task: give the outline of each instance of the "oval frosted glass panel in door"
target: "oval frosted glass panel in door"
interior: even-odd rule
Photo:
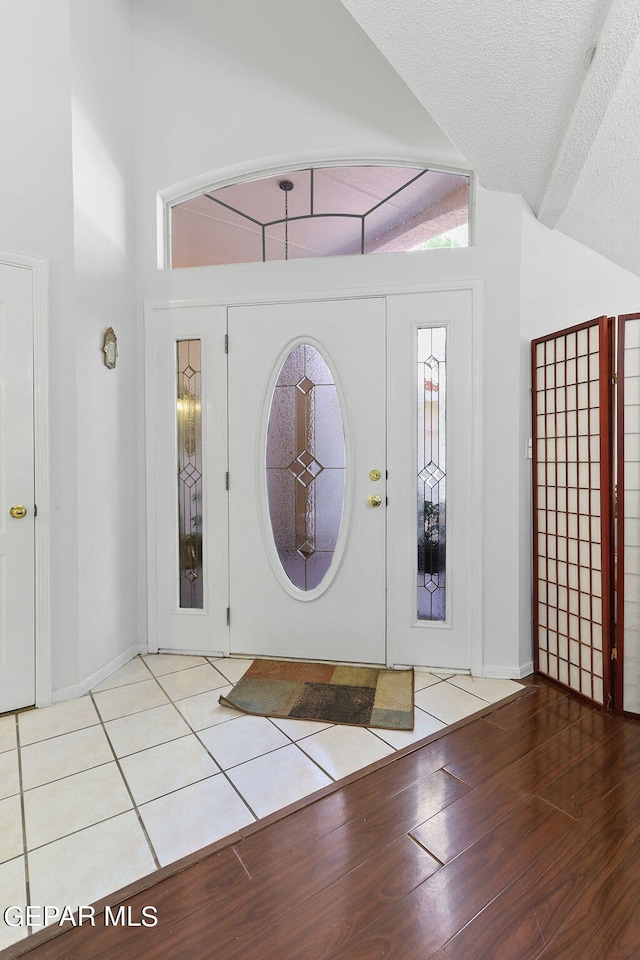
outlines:
[[[345,484],[345,446],[343,417],[335,384],[326,361],[316,347],[304,343],[296,346],[286,358],[274,387],[268,424],[266,450],[266,477],[269,514],[275,547],[281,564],[289,580],[301,591],[311,591],[321,584],[331,567],[342,521]]]

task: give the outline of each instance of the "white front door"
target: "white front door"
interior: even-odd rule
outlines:
[[[229,308],[229,407],[230,651],[234,653],[373,663],[385,663],[386,491],[385,298],[362,299],[282,303]]]
[[[33,325],[32,270],[0,263],[0,712],[35,704],[34,567],[34,448],[33,425]]]
[[[472,285],[441,291],[248,305],[164,305],[150,307],[147,322],[150,648],[195,653],[239,654],[479,670],[480,617],[474,616],[481,556],[478,444],[474,444],[472,353],[474,317]],[[179,465],[177,458],[181,396],[176,394],[176,344],[192,338],[202,345],[202,453]],[[180,581],[184,574],[203,586],[183,602]],[[196,525],[183,543],[178,503]],[[184,394],[190,412],[196,400]],[[228,328],[229,353],[222,346]]]

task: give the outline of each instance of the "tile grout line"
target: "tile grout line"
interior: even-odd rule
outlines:
[[[93,693],[89,693],[90,698],[98,715],[100,724],[106,737],[113,755],[116,765],[131,801],[133,808],[157,869],[161,869],[161,865],[144,823],[136,802],[121,765],[112,742],[110,738],[101,714],[95,701]]]
[[[31,853],[48,847],[61,840],[65,840],[71,837],[76,836],[93,827],[106,823],[132,811],[128,809],[115,814],[110,815],[87,825],[73,830],[60,836],[47,841],[31,848]]]
[[[98,769],[109,764],[113,761],[109,759],[100,763],[96,763],[89,767],[85,767],[60,776],[56,776],[51,779],[42,782],[29,787],[23,787],[24,794],[36,791],[55,783],[59,783],[70,778],[89,771]],[[95,724],[96,728],[101,724]],[[68,734],[63,734],[59,736],[65,736]]]
[[[229,769],[236,769],[251,761],[275,752],[278,750],[291,745],[296,747],[305,760],[309,761],[325,775],[328,776],[332,784],[337,780],[312,757],[303,750],[298,741],[294,741],[286,732],[282,730],[273,722],[273,718],[269,717],[265,717],[277,730],[290,740],[289,744],[265,752],[257,757],[251,758],[240,763]],[[325,731],[319,731],[300,739],[308,739]],[[336,726],[336,724],[331,724],[327,729]]]
[[[226,781],[247,808],[256,821],[260,819],[245,797],[240,792],[228,775],[226,770],[222,768],[220,764],[216,759],[200,737],[198,731],[193,731],[193,735],[214,762],[219,768],[221,773]]]
[[[230,779],[225,771],[199,736],[199,732],[195,730],[189,722],[180,711],[172,697],[166,692],[160,683],[158,678],[154,676],[154,678],[176,712],[190,730],[191,734],[211,758],[216,765],[226,781],[247,808],[256,822],[259,818],[256,813],[246,799],[240,792],[235,785]],[[211,666],[214,671],[224,677],[224,675],[219,671],[207,659],[207,663]],[[163,795],[164,797],[185,787],[182,787]],[[214,693],[216,688],[212,690],[203,692]],[[151,674],[150,668],[145,663],[145,665]],[[222,685],[224,686],[232,682],[227,680],[227,684]],[[201,780],[195,782],[203,782]],[[186,786],[191,786],[191,783]]]
[[[22,763],[21,746],[19,722],[19,714],[15,713],[17,758],[18,766],[18,782],[20,798],[21,818],[23,841],[25,891],[26,905],[30,905],[31,899],[28,850],[24,793]],[[35,931],[31,923],[28,927],[28,936]]]
[[[108,764],[115,761],[132,803],[135,812],[139,820],[154,859],[160,869],[160,865],[143,822],[136,802],[129,787],[129,785],[120,763],[120,759],[116,754],[104,721],[100,713],[99,708],[94,699],[93,692],[89,692],[87,695],[91,700],[98,718],[97,723],[60,734],[44,739],[47,740],[53,740],[60,736],[65,736],[71,733],[79,732],[81,730],[90,729],[95,726],[100,726],[105,735],[114,759],[106,761],[101,764],[68,774],[62,777],[40,784],[35,787],[30,789],[36,790],[41,786],[47,786],[51,783],[57,783],[70,778],[79,774]],[[71,831],[61,837],[57,837],[33,848],[34,850],[43,848],[66,837],[75,835],[90,827],[107,822],[122,814],[120,813],[102,819],[79,829]],[[26,857],[27,853],[26,832],[24,812],[24,794],[29,791],[24,789],[21,772],[21,757],[18,750],[19,755],[20,775],[20,790],[21,804],[23,812],[22,816],[23,824],[23,842],[25,854],[25,872],[27,869],[26,865],[27,861]],[[210,756],[212,756],[194,731],[190,731],[186,736],[193,734]],[[128,716],[137,716],[145,710],[131,714],[125,715],[121,718],[113,718],[116,719],[123,719]],[[184,788],[177,788],[170,791],[160,796],[167,796]],[[152,747],[147,747],[140,751],[134,753],[141,753],[153,748],[154,744]],[[211,757],[223,774],[224,772],[219,766],[215,758]],[[169,741],[163,741],[163,743],[168,742],[172,742],[182,737],[173,738]],[[18,714],[15,714],[16,723],[18,726]],[[169,698],[171,705],[175,707],[174,702]],[[202,782],[206,777],[194,782]],[[19,743],[19,736],[17,732],[16,736]],[[39,743],[45,741],[34,741],[34,743]],[[31,743],[24,746],[31,746]],[[246,801],[241,797],[247,806]],[[145,708],[150,710],[155,708]],[[156,679],[152,673],[153,679]],[[180,713],[181,719],[184,719]],[[131,753],[129,756],[135,755]],[[123,813],[128,811],[122,811]]]
[[[53,735],[40,738],[35,740],[31,740],[23,745],[23,748],[25,748],[57,739],[59,737],[89,729],[100,724],[97,723],[93,723],[68,730],[64,730]],[[60,703],[71,703],[76,701],[74,699],[69,701],[60,701]],[[85,694],[81,699],[89,694]],[[54,704],[51,706],[56,706],[59,704]],[[43,709],[50,709],[47,707]]]
[[[110,678],[108,677],[89,692],[98,694],[133,686],[137,683],[146,682],[146,679],[158,679],[146,662],[145,658],[151,656],[156,656],[156,654],[138,654],[122,666],[126,666],[138,659],[142,662],[149,674],[148,678],[142,680],[138,679],[130,680],[129,682],[117,683],[112,686],[98,690],[97,687],[102,687]],[[184,672],[185,670],[196,669],[208,663],[205,658],[205,663],[201,664],[194,664],[177,668],[159,676],[170,676],[176,673]],[[184,659],[188,659],[190,655],[181,655]],[[118,673],[117,669],[114,673]]]
[[[186,723],[189,728],[189,735],[194,737],[197,742],[201,745],[209,757],[212,759],[219,771],[224,777],[226,781],[248,809],[255,820],[259,820],[260,818],[247,799],[236,786],[229,776],[227,770],[222,767],[220,763],[202,739],[200,735],[201,731],[195,730],[181,712],[177,704],[180,701],[175,701],[162,685],[160,678],[170,674],[155,675],[145,661],[145,666],[149,670],[150,678],[155,680],[163,693],[167,697],[169,702],[174,708],[181,719]],[[273,753],[287,745],[292,745],[297,747],[299,752],[306,761],[310,762],[321,771],[324,775],[328,776],[331,783],[335,782],[335,778],[326,770],[312,757],[305,752],[302,747],[287,734],[278,728],[276,724],[272,724],[278,731],[290,741],[288,744],[268,750],[254,757],[241,762],[227,769],[236,769],[253,760],[263,756]],[[233,685],[233,681],[227,677],[211,663],[207,659],[207,663],[213,668],[215,672],[220,674],[226,682],[225,686],[229,684]],[[177,792],[186,787],[177,787],[148,802],[165,797]],[[203,782],[209,777],[202,777],[193,783]],[[153,747],[148,747],[133,753],[141,753]],[[206,690],[201,693],[215,693],[216,687],[212,690],[206,691]],[[133,716],[145,711],[137,711],[137,714],[129,714],[124,716]],[[172,672],[174,673],[183,672],[180,669]],[[272,718],[266,718],[269,722],[273,723]],[[178,736],[172,740],[181,739]],[[184,786],[191,786],[195,784],[188,784]],[[238,717],[225,722],[230,722]],[[219,726],[219,724],[215,724],[212,726]],[[335,726],[335,724],[331,724],[330,727]],[[181,699],[188,699],[187,696]],[[111,718],[114,719],[124,719],[122,718]],[[199,694],[193,694],[194,697]],[[212,729],[212,727],[203,729]]]
[[[316,759],[306,752],[300,744],[302,740],[308,740],[326,731],[318,731],[314,733],[302,738],[298,741],[292,740],[292,744],[298,747],[304,758],[310,761],[324,774],[329,777],[333,784],[341,777],[335,777],[319,763]],[[358,725],[352,725],[357,729],[362,729],[374,735],[378,741],[386,747],[391,749],[394,753],[398,753],[398,748],[388,743],[371,728]],[[331,729],[341,724],[332,723],[325,729]],[[274,723],[275,727],[287,736],[290,736],[283,731]],[[273,723],[273,718],[268,718]]]

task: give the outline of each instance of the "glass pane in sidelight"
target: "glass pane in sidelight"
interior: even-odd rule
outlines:
[[[180,608],[203,609],[202,514],[202,415],[201,392],[201,340],[183,340],[177,342],[177,458],[178,494],[179,582],[179,604]]]
[[[345,448],[343,418],[336,387],[326,361],[315,347],[309,344],[300,344],[293,349],[282,366],[273,392],[267,432],[266,461],[268,507],[275,547],[282,566],[289,580],[302,591],[312,590],[319,586],[330,569],[340,530],[344,505],[345,473]]]
[[[446,617],[446,327],[418,329],[417,453],[418,457],[417,490],[417,538],[418,542],[417,597],[418,619],[440,621]]]

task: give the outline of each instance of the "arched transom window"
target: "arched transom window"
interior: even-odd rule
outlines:
[[[461,174],[403,166],[356,165],[305,169],[236,183],[206,192],[170,207],[171,264],[173,268],[318,257],[353,255],[468,245],[469,177]]]

